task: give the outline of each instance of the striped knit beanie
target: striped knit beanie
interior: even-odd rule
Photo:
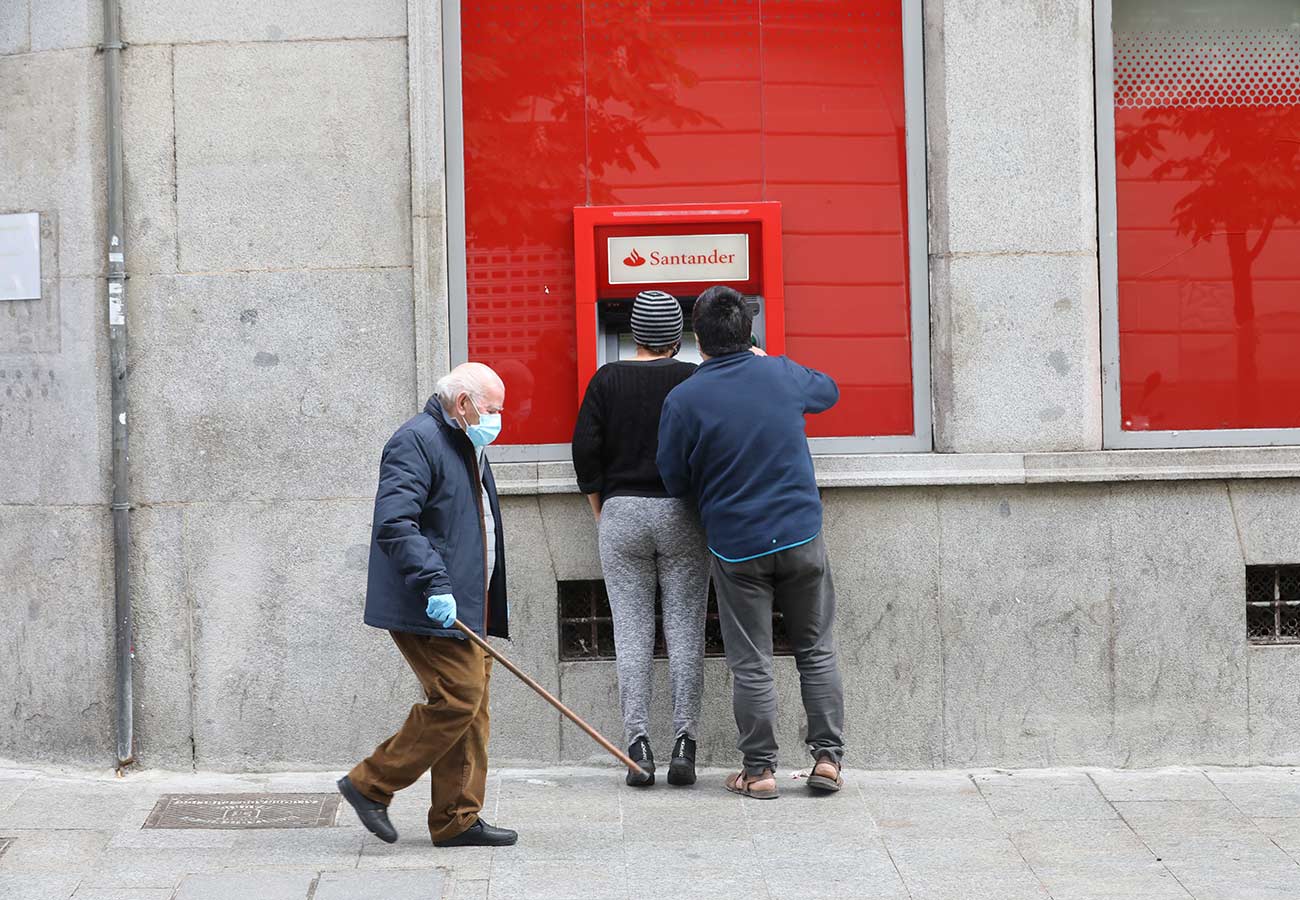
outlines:
[[[659,290],[646,290],[639,293],[635,299],[631,319],[631,327],[634,339],[638,344],[653,348],[666,347],[680,342],[683,331],[683,316],[680,303],[673,295]]]

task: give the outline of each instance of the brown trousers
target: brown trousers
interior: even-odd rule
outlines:
[[[395,632],[389,633],[420,682],[428,701],[413,706],[403,726],[349,773],[349,778],[364,796],[388,806],[396,792],[415,782],[427,769],[431,774],[431,803],[427,822],[433,842],[452,838],[474,825],[484,801],[488,758],[490,657],[468,640]]]

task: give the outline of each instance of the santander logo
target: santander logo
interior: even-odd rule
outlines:
[[[749,276],[749,236],[744,233],[706,233],[700,234],[642,235],[611,236],[605,240],[610,284],[689,283],[711,281],[745,281]]]

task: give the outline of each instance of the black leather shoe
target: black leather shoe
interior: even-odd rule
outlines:
[[[628,756],[644,770],[645,774],[629,771],[626,776],[626,785],[640,787],[652,786],[655,781],[654,775],[655,771],[654,758],[648,739],[642,736],[632,743],[628,750]]]
[[[478,819],[469,829],[454,837],[443,841],[435,842],[435,847],[488,846],[509,846],[517,843],[518,835],[514,830],[496,827],[486,823],[482,819]]]
[[[397,841],[398,835],[387,814],[387,807],[364,796],[353,784],[348,777],[344,776],[337,783],[338,790],[355,811],[364,827],[381,840],[390,844]]]
[[[667,780],[670,785],[681,786],[693,785],[696,781],[695,761],[696,755],[696,742],[683,734],[679,736],[674,746]]]

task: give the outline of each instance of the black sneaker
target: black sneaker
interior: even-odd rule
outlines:
[[[696,781],[695,763],[696,753],[696,742],[683,734],[678,737],[675,743],[671,759],[668,780],[669,785],[682,786],[693,785]]]
[[[640,774],[629,771],[626,777],[626,784],[630,786],[644,787],[653,785],[655,781],[654,773],[655,769],[653,754],[648,739],[643,737],[633,742],[628,749],[628,756],[635,762],[639,764],[646,774]]]

